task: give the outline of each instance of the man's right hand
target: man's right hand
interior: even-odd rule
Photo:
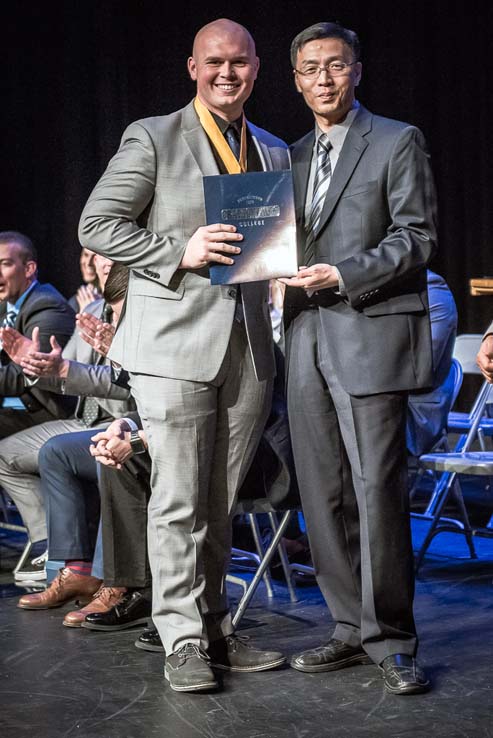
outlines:
[[[233,264],[235,260],[224,254],[238,254],[242,250],[238,247],[225,241],[241,241],[244,237],[236,231],[236,226],[221,223],[217,224],[199,227],[192,236],[187,245],[179,268],[186,269],[199,269],[212,262],[229,265]]]
[[[479,352],[478,352],[476,361],[484,377],[489,383],[493,383],[493,334],[488,334],[482,342]]]
[[[39,351],[39,328],[34,328],[33,333],[33,340],[32,340],[18,332],[17,330],[11,327],[0,328],[0,338],[3,344],[3,349],[8,355],[13,362],[20,365],[23,359],[27,357],[30,351]]]

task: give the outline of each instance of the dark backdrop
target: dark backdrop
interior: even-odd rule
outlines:
[[[67,296],[79,285],[77,225],[81,209],[110,156],[115,152],[123,129],[132,119],[169,112],[187,103],[195,91],[184,66],[196,31],[206,22],[226,15],[246,25],[255,37],[261,62],[260,77],[246,112],[251,119],[291,142],[308,130],[312,120],[293,86],[288,53],[292,37],[301,29],[320,20],[337,20],[360,33],[364,71],[358,97],[372,111],[419,125],[428,139],[439,196],[440,249],[431,266],[446,277],[458,302],[461,332],[480,332],[493,317],[493,297],[470,297],[468,278],[493,274],[491,248],[493,183],[490,132],[492,118],[491,61],[493,5],[489,0],[450,1],[352,0],[330,2],[269,0],[239,3],[233,12],[232,2],[181,0],[44,0],[13,0],[2,4],[1,97],[1,197],[0,229],[18,229],[32,236],[40,251],[41,279],[51,281]]]

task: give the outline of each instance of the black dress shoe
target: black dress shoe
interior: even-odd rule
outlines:
[[[211,642],[208,651],[212,666],[219,669],[235,672],[255,672],[273,669],[285,663],[286,658],[282,653],[275,651],[265,651],[257,649],[248,643],[248,637],[233,634]]]
[[[134,644],[137,648],[148,651],[164,653],[164,648],[160,637],[156,628],[153,628],[144,630]]]
[[[307,673],[318,672],[332,671],[359,664],[371,664],[372,661],[361,646],[354,647],[336,639],[331,638],[326,645],[314,649],[308,650],[294,657],[291,661],[291,666],[296,669]]]
[[[417,664],[415,658],[404,654],[395,654],[389,656],[380,664],[379,668],[381,669],[385,687],[387,691],[393,694],[402,695],[423,693],[429,690],[430,683],[424,672]]]
[[[88,614],[82,623],[82,627],[93,630],[108,631],[114,631],[126,629],[141,624],[146,624],[151,617],[151,602],[138,591],[133,591],[125,594],[121,602],[113,607],[108,612]]]

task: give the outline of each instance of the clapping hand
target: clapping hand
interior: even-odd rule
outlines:
[[[113,325],[104,322],[88,312],[77,314],[76,318],[79,335],[101,355],[106,356],[109,350],[116,329]]]

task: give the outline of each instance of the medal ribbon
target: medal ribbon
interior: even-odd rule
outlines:
[[[240,147],[240,161],[237,160],[212,115],[197,96],[194,100],[194,106],[201,124],[217,152],[226,169],[229,174],[238,174],[247,170],[246,141],[246,120],[243,113],[242,118],[241,140]]]

